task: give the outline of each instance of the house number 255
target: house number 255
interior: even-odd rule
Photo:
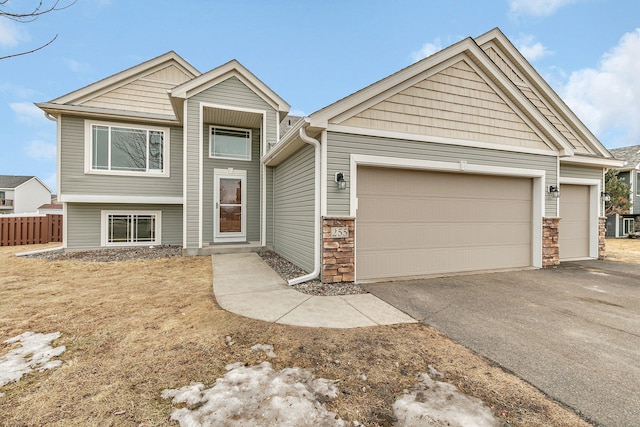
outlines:
[[[349,228],[347,227],[331,227],[331,237],[334,238],[348,238],[349,236]]]

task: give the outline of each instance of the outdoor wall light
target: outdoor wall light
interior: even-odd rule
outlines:
[[[601,197],[602,201],[607,202],[609,202],[611,199],[611,197],[609,193],[607,192],[601,192]]]
[[[341,172],[336,172],[335,175],[335,182],[337,183],[337,187],[339,190],[343,190],[346,189],[346,182],[344,178],[344,174]]]
[[[549,186],[549,194],[554,198],[559,198],[560,196],[560,192],[558,187],[554,185],[550,185],[552,186]]]

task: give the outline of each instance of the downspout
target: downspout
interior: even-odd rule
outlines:
[[[314,213],[314,269],[311,273],[289,280],[288,283],[290,286],[308,281],[314,279],[319,276],[321,267],[320,258],[321,233],[320,218],[320,212],[321,204],[320,195],[321,185],[320,180],[321,160],[320,143],[306,134],[305,127],[300,127],[299,134],[302,141],[314,147],[314,158],[315,162],[314,169],[315,182]]]

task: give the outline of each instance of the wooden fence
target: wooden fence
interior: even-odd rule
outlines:
[[[4,216],[0,215],[0,246],[11,246],[35,244],[42,244],[52,242],[62,242],[62,238],[63,216],[59,214],[48,214],[46,215],[20,216]]]

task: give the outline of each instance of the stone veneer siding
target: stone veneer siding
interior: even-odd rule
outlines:
[[[559,266],[559,248],[558,235],[560,218],[543,218],[542,264],[543,268]]]
[[[599,217],[598,236],[598,259],[604,260],[606,256],[606,217]]]
[[[353,282],[355,278],[355,254],[354,250],[355,234],[355,219],[350,217],[324,217],[322,227],[322,283],[349,282]],[[345,238],[331,238],[331,227],[348,227],[349,231],[349,237]]]

